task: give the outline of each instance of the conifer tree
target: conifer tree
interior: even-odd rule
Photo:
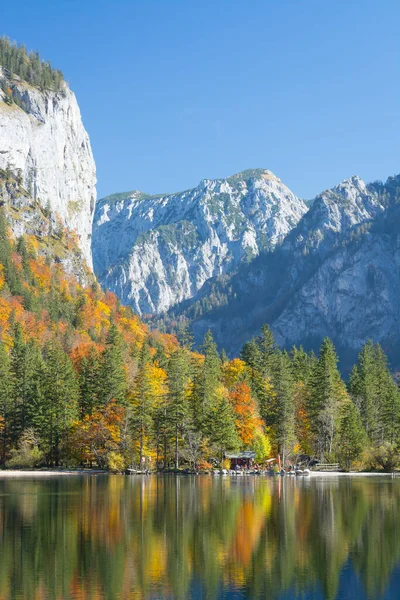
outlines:
[[[353,402],[350,400],[343,404],[341,411],[340,422],[338,436],[338,455],[343,466],[348,470],[351,468],[352,463],[360,457],[365,443],[365,433],[357,410]]]
[[[338,427],[339,412],[342,403],[347,400],[346,390],[337,367],[338,361],[333,343],[329,338],[325,338],[321,346],[319,358],[312,377],[312,388],[310,413],[312,426],[314,437],[314,450],[319,457],[323,458],[332,456],[334,449],[334,445]]]
[[[167,402],[166,413],[167,427],[174,445],[174,460],[176,470],[179,466],[179,449],[184,430],[190,417],[188,401],[189,359],[186,349],[178,348],[171,355],[169,362],[167,373]],[[164,440],[164,463],[166,459],[167,431]]]
[[[279,354],[279,350],[278,348],[272,332],[267,324],[264,324],[261,329],[261,335],[258,339],[258,343],[261,354],[262,369],[262,373],[264,377],[268,377],[272,378],[277,358]]]
[[[285,460],[293,449],[295,442],[295,414],[294,385],[289,357],[285,351],[275,356],[274,374],[273,381],[275,394],[276,410],[276,436],[278,443],[278,448],[281,455],[283,464],[285,464]]]
[[[221,378],[221,364],[216,344],[213,339],[211,331],[208,331],[205,335],[202,348],[204,355],[204,362],[198,366],[194,379],[193,386],[193,399],[192,403],[193,411],[193,421],[195,428],[206,436],[209,434],[211,425],[210,421],[212,412],[216,405],[218,397],[217,393]]]
[[[115,400],[119,403],[124,404],[126,397],[127,385],[124,365],[123,344],[121,336],[115,324],[112,324],[109,329],[103,354],[99,380],[100,398],[102,404],[105,408],[111,400]]]
[[[41,399],[42,359],[39,347],[32,341],[25,343],[22,328],[20,324],[16,323],[13,328],[13,344],[11,350],[11,371],[13,382],[13,402],[10,411],[10,416],[12,431],[12,440],[14,444],[25,429],[31,426],[33,421],[33,417],[36,413],[40,405]]]
[[[379,435],[379,419],[378,386],[377,368],[375,362],[375,350],[372,342],[368,341],[364,346],[361,351],[358,358],[358,363],[353,368],[350,378],[349,389],[361,417],[364,428],[371,442],[377,442]]]
[[[86,415],[91,415],[100,405],[101,392],[99,382],[101,375],[101,362],[98,350],[94,347],[91,347],[87,355],[82,358],[79,376],[80,395],[79,406],[79,411],[81,420]]]
[[[79,388],[76,375],[70,359],[57,342],[51,341],[46,346],[44,352],[45,363],[44,380],[44,401],[41,425],[38,432],[44,444],[51,463],[58,465],[60,460],[60,447],[62,442],[66,440],[66,436],[69,428],[78,415]]]
[[[374,345],[369,340],[360,352],[357,365],[353,368],[350,379],[349,390],[359,411],[364,428],[372,445],[379,445],[385,442],[396,443],[399,438],[400,410],[400,398],[398,389],[389,370],[386,357],[382,349],[378,344]]]
[[[210,443],[215,446],[222,462],[224,452],[232,452],[238,450],[240,446],[240,442],[235,425],[235,415],[231,405],[225,395],[223,393],[220,399],[216,406],[211,425],[210,438]]]
[[[146,442],[150,436],[153,423],[153,415],[155,402],[152,384],[151,362],[151,358],[148,345],[144,343],[141,350],[140,355],[137,374],[135,378],[132,392],[129,398],[130,412],[130,423],[134,437],[139,443],[139,465],[142,465],[143,461]]]
[[[13,380],[10,365],[10,359],[4,344],[0,342],[0,437],[1,441],[0,454],[0,463],[4,463],[9,443],[9,438],[11,433],[10,428],[10,415],[12,408],[13,386]]]

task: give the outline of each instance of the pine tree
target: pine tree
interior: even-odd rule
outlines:
[[[78,417],[79,388],[77,378],[70,359],[57,342],[53,341],[46,345],[44,353],[45,362],[44,381],[44,406],[39,434],[44,444],[51,463],[59,465],[61,443],[66,440],[67,432],[73,421]]]
[[[0,462],[3,464],[6,458],[10,434],[10,415],[12,407],[13,387],[13,379],[11,371],[9,355],[3,343],[0,343],[0,437],[1,441],[0,456]]]
[[[189,368],[190,370],[188,353],[183,348],[177,348],[171,355],[169,362],[167,373],[167,390],[166,421],[167,426],[164,441],[164,463],[166,460],[167,448],[167,431],[169,431],[174,445],[174,455],[175,469],[179,468],[179,447],[189,416],[188,394]]]
[[[343,404],[341,411],[338,439],[339,448],[338,452],[341,464],[348,470],[351,468],[352,463],[360,457],[365,443],[365,432],[363,428],[359,414],[353,402],[350,400]]]
[[[362,422],[368,437],[373,442],[377,441],[379,434],[379,413],[380,409],[378,401],[378,383],[377,370],[375,362],[375,348],[370,340],[364,346],[361,351],[358,358],[358,363],[354,366],[350,377],[349,390],[358,409],[361,416]]]
[[[277,345],[272,332],[267,324],[264,324],[261,329],[261,335],[258,339],[258,343],[262,358],[262,374],[264,377],[268,377],[272,378],[277,359],[279,352]]]
[[[204,362],[198,366],[194,379],[193,386],[193,400],[192,404],[193,410],[193,422],[195,428],[207,437],[210,431],[210,421],[212,412],[216,405],[218,398],[218,389],[221,379],[221,364],[217,348],[210,330],[205,335],[202,348],[204,355]]]
[[[289,456],[295,444],[295,414],[294,385],[289,357],[285,351],[275,357],[275,363],[273,381],[274,386],[276,407],[276,436],[278,443],[278,448],[281,455],[283,464],[285,463],[285,459]]]
[[[98,409],[100,406],[101,391],[99,385],[101,370],[101,362],[98,350],[94,347],[90,347],[88,355],[82,358],[79,376],[80,397],[79,404],[79,411],[81,420],[86,415],[91,416],[94,410]]]
[[[310,413],[314,440],[314,450],[317,455],[322,458],[328,458],[333,455],[335,440],[337,432],[340,407],[343,402],[347,400],[346,390],[337,367],[338,361],[333,343],[329,338],[325,338],[321,346],[320,355],[312,376],[312,388]]]
[[[380,345],[374,345],[369,340],[360,352],[357,365],[353,368],[350,379],[349,390],[359,411],[364,428],[372,445],[380,445],[387,441],[392,444],[398,441],[400,418],[400,398],[398,389],[389,370],[386,357]]]
[[[210,435],[210,443],[216,447],[222,462],[224,452],[232,452],[238,450],[240,446],[240,442],[235,425],[235,417],[233,409],[225,395],[222,395],[216,406],[212,421]]]
[[[134,438],[139,441],[139,465],[142,466],[146,443],[150,436],[153,424],[153,417],[155,401],[152,383],[151,362],[151,358],[148,345],[144,343],[141,350],[140,355],[137,374],[135,378],[132,392],[129,398],[130,412],[130,424]]]
[[[10,418],[13,444],[15,444],[22,432],[33,424],[33,418],[41,401],[42,359],[40,349],[36,343],[32,341],[25,343],[23,336],[23,331],[20,324],[16,323],[13,328],[13,343],[10,354],[11,362],[11,371],[13,382],[13,403],[10,412]]]
[[[115,400],[122,405],[125,401],[127,388],[126,375],[124,365],[123,344],[121,336],[115,324],[111,324],[106,341],[105,349],[103,353],[99,377],[100,401],[105,408],[111,400]]]

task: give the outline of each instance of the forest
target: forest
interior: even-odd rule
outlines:
[[[259,336],[244,345],[240,357],[229,360],[224,352],[219,352],[210,332],[206,333],[201,349],[194,349],[189,329],[182,329],[176,337],[149,330],[129,308],[122,306],[114,294],[102,292],[96,281],[86,286],[65,270],[60,259],[42,251],[36,236],[26,235],[14,240],[9,230],[6,213],[3,207],[0,212],[0,462],[4,467],[77,466],[104,468],[119,472],[132,465],[155,469],[209,469],[226,465],[224,453],[252,448],[259,464],[279,452],[287,465],[305,455],[326,462],[338,461],[343,469],[395,469],[399,462],[400,393],[381,346],[369,342],[363,347],[347,383],[341,378],[334,346],[328,338],[323,341],[318,356],[297,347],[288,352],[278,349],[268,325],[264,326]]]
[[[38,52],[28,52],[24,45],[18,45],[12,42],[6,37],[0,37],[0,65],[9,71],[12,76],[18,76],[24,81],[42,90],[60,91],[64,80],[63,73],[59,70],[53,69],[50,63],[43,60]],[[7,86],[3,87],[3,91],[7,92]],[[11,94],[6,94],[7,98]]]

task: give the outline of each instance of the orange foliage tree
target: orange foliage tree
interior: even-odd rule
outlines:
[[[244,446],[250,446],[252,443],[257,433],[261,429],[263,424],[258,412],[257,404],[253,397],[252,397],[250,388],[246,382],[239,382],[230,393],[230,400],[233,406],[235,414],[235,421],[238,434]]]

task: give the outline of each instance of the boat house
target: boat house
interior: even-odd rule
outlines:
[[[251,468],[254,462],[255,456],[255,452],[249,451],[245,451],[247,452],[243,452],[235,454],[226,454],[225,457],[226,459],[230,460],[230,469],[234,470],[237,468]]]

